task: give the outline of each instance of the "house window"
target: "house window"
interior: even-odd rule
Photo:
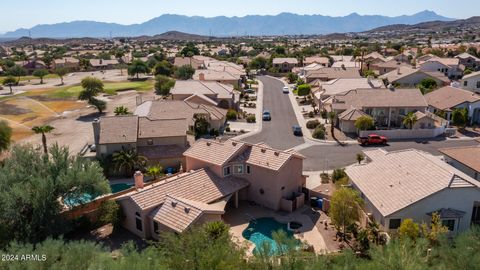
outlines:
[[[476,86],[476,88],[480,88],[480,81],[477,81]]]
[[[389,229],[394,230],[392,229],[397,229],[399,228],[401,223],[401,219],[390,219],[389,222]]]
[[[147,141],[147,145],[153,145],[153,140],[152,139],[148,139]]]
[[[224,176],[228,176],[232,173],[231,172],[230,166],[225,167],[223,168],[223,172]]]
[[[250,167],[248,164],[246,167],[246,173],[249,174],[250,174]]]
[[[463,83],[464,86],[468,86],[468,81],[464,81],[464,85]]]
[[[139,213],[137,211],[135,214],[136,218],[135,216],[136,220],[136,226],[137,230],[142,231],[143,231],[143,226],[141,217]]]
[[[242,164],[238,165],[234,165],[233,168],[233,173],[236,174],[243,174],[244,172],[244,168]]]
[[[153,225],[154,231],[155,234],[159,234],[159,224],[155,221],[153,221]]]
[[[448,228],[449,231],[454,231],[455,229],[455,220],[453,219],[445,219],[447,220],[442,220],[442,225]]]

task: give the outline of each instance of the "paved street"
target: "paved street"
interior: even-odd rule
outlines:
[[[264,85],[264,97],[263,106],[264,110],[270,110],[272,116],[272,120],[263,122],[263,128],[261,132],[244,139],[245,141],[253,143],[265,142],[272,147],[285,150],[304,143],[303,138],[294,136],[292,132],[292,126],[298,123],[290,101],[287,95],[282,93],[282,89],[284,85],[281,81],[270,77],[261,76],[257,77]]]
[[[350,144],[345,146],[335,145],[314,145],[299,152],[306,157],[304,163],[304,171],[314,171],[331,170],[347,166],[356,162],[356,154],[361,152],[366,149],[373,149],[376,147],[365,147],[355,144]],[[438,149],[443,148],[465,146],[478,145],[478,142],[470,140],[438,140],[434,141],[430,141],[427,143],[418,143],[414,141],[402,141],[390,142],[388,146],[381,147],[388,151],[392,151],[404,149],[409,149],[413,148],[425,151],[436,155],[440,155]]]

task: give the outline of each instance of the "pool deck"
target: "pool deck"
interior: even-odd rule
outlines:
[[[305,212],[310,210],[309,206],[304,206],[292,213],[276,212],[269,209],[258,206],[253,206],[245,202],[241,202],[238,209],[233,208],[229,209],[223,218],[226,223],[230,225],[231,229],[230,229],[233,239],[237,244],[246,246],[247,250],[247,255],[252,256],[255,245],[242,236],[242,232],[247,228],[252,217],[256,219],[264,217],[271,217],[281,223],[287,223],[293,221],[300,222],[303,226],[298,231],[298,233],[294,233],[294,237],[313,246],[316,253],[325,253],[329,252],[326,244],[322,236],[317,229],[314,222]]]

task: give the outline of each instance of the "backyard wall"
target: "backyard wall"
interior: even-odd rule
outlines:
[[[407,129],[385,130],[359,131],[359,137],[366,137],[373,133],[378,135],[388,137],[386,138],[396,140],[401,139],[421,139],[434,138],[445,133],[445,128],[443,127],[433,129]]]

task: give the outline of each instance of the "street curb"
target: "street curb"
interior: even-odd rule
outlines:
[[[263,83],[259,80],[255,80],[258,82],[257,103],[257,108],[255,116],[256,118],[256,122],[257,122],[255,130],[244,134],[233,137],[232,139],[237,140],[242,140],[249,137],[257,134],[261,132],[263,128],[262,111],[263,113],[263,95],[264,87]]]

